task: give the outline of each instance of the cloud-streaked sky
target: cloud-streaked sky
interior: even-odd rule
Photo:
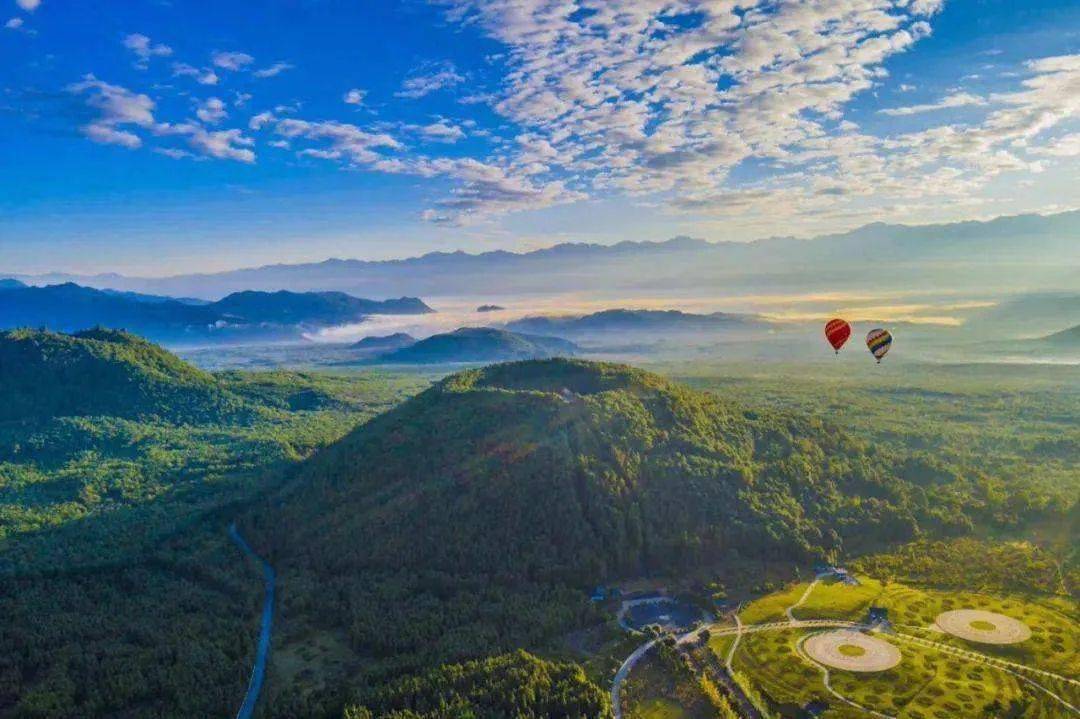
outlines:
[[[811,235],[878,221],[918,223],[1080,207],[1080,5],[1066,0],[820,0],[816,2],[607,0],[345,0],[91,3],[56,0],[0,0],[0,241],[0,267],[9,271],[77,270],[159,274],[346,256],[368,258],[400,257],[437,249],[526,249],[562,241],[657,240],[683,233],[716,240],[744,240],[776,234]]]

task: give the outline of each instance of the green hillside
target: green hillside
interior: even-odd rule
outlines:
[[[121,330],[92,329],[70,335],[38,330],[17,330],[0,333],[0,382],[5,388],[5,400],[0,406],[0,421],[47,417],[104,415],[126,418],[155,417],[179,421],[205,421],[254,411],[210,374],[197,369],[156,345]]]
[[[493,328],[461,328],[449,333],[435,335],[379,357],[379,361],[390,363],[426,364],[464,362],[499,362],[575,355],[579,349],[570,341],[554,337],[521,334]]]
[[[582,590],[610,580],[632,576],[677,576],[745,558],[807,561],[925,537],[970,533],[972,526],[1013,526],[1066,511],[1035,492],[1004,493],[985,475],[946,460],[930,463],[900,446],[872,444],[817,418],[794,411],[744,405],[625,366],[560,359],[498,365],[456,374],[357,429],[307,462],[281,490],[241,520],[244,530],[280,572],[284,606],[302,630],[278,652],[329,679],[329,696],[282,678],[274,705],[281,715],[314,715],[340,705],[342,687],[376,686],[440,664],[500,654],[515,648],[540,649],[569,628],[596,621]],[[354,674],[337,675],[332,667],[303,663],[309,633],[328,632],[356,659]]]
[[[601,578],[696,564],[727,549],[804,560],[870,544],[912,538],[921,531],[957,532],[988,510],[954,467],[923,467],[905,457],[880,451],[816,420],[780,412],[750,411],[712,395],[692,391],[651,374],[620,366],[555,360],[504,365],[458,374],[361,429],[315,459],[295,485],[296,495],[270,521],[286,530],[278,535],[304,563],[326,572],[346,572],[356,568],[437,567],[470,571],[478,567],[533,579],[586,583]]]

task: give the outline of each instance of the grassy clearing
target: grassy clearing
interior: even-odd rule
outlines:
[[[670,699],[662,698],[654,698],[645,702],[636,710],[634,715],[643,719],[684,719],[687,715],[686,711],[679,705]]]

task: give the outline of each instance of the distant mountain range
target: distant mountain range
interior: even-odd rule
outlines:
[[[272,293],[248,291],[230,295],[216,302],[181,301],[166,297],[97,289],[67,283],[42,287],[15,285],[0,289],[0,328],[41,327],[68,332],[99,326],[128,330],[157,341],[184,343],[296,339],[307,329],[361,321],[369,315],[427,314],[434,311],[419,299],[407,297],[383,301],[363,299],[336,292],[300,293],[281,291]]]
[[[786,237],[747,242],[713,242],[681,237],[662,242],[624,242],[613,245],[563,244],[531,252],[433,253],[411,259],[376,261],[333,259],[318,263],[269,266],[210,274],[198,274],[161,278],[137,278],[111,274],[91,276],[52,275],[15,278],[33,284],[73,281],[86,285],[147,293],[215,299],[240,290],[333,290],[379,296],[511,296],[534,292],[629,291],[687,291],[698,289],[717,294],[765,289],[787,292],[836,289],[958,289],[1013,292],[1042,287],[1072,287],[1080,276],[1080,210],[1058,214],[1003,217],[988,221],[916,226],[872,224],[851,231],[808,240]]]
[[[560,338],[521,334],[493,328],[462,328],[449,333],[437,334],[412,344],[379,356],[376,361],[390,363],[421,364],[452,363],[485,363],[548,358],[558,356],[571,356],[578,353],[578,347],[573,343]]]
[[[673,333],[713,333],[726,330],[768,327],[768,323],[753,316],[727,313],[694,314],[673,310],[648,310],[612,309],[586,315],[574,316],[535,316],[509,322],[504,327],[513,331],[579,339],[592,338],[600,334],[609,333],[627,334],[644,333],[653,339]]]
[[[1041,337],[1060,329],[1080,322],[1080,292],[1035,292],[1012,296],[1004,299],[994,306],[975,313],[966,324],[967,329],[1019,338]]]

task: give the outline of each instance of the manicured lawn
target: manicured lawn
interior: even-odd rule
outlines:
[[[885,607],[898,631],[1070,676],[1080,676],[1080,632],[1071,617],[1076,604],[1058,597],[1050,604],[1016,597],[917,588],[895,582],[883,583],[860,577],[860,586],[821,582],[795,614],[800,619],[825,618],[861,621],[870,605]],[[903,657],[900,664],[884,673],[868,674],[831,670],[831,686],[847,698],[862,705],[904,719],[946,719],[1003,715],[1011,705],[1025,719],[1061,716],[1064,708],[1008,673],[882,634],[878,637],[899,646]],[[861,711],[843,704],[825,690],[821,671],[800,656],[796,646],[807,630],[780,630],[744,635],[735,656],[735,669],[752,678],[757,688],[776,704],[803,704],[815,698],[830,702],[830,716],[845,719],[865,716]],[[977,645],[934,630],[934,619],[944,611],[964,608],[981,609],[1010,616],[1026,623],[1033,630],[1031,639],[1013,646]],[[784,609],[796,602],[808,586],[803,582],[749,604],[740,615],[747,625],[783,619]],[[1080,692],[1049,680],[1042,683],[1075,704],[1080,699]],[[732,638],[715,637],[708,645],[723,661]]]

